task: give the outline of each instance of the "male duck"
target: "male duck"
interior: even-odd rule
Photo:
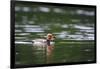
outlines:
[[[54,38],[53,34],[49,33],[48,35],[47,33],[46,39],[36,39],[32,40],[32,42],[33,46],[41,48],[40,47],[44,48],[43,47],[49,46],[53,46],[54,44],[53,39],[54,41],[55,36]]]

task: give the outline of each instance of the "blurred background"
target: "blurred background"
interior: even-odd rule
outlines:
[[[52,56],[49,63],[61,63],[86,62],[93,62],[95,59],[95,42],[94,44],[95,36],[95,8],[83,7],[59,6],[49,5],[30,3],[22,3],[16,2],[15,9],[15,48],[16,54],[15,52],[16,59],[15,63],[17,64],[15,65],[34,64],[32,65],[43,64],[47,64],[47,57],[45,53],[47,53],[40,50],[34,50],[31,42],[27,42],[30,40],[37,38],[45,38],[43,37],[47,35],[45,34],[51,33],[55,35],[56,37],[55,41],[54,39],[55,45],[55,47],[53,51]]]

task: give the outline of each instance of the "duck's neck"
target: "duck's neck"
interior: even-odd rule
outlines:
[[[52,40],[48,40],[47,38],[47,45],[50,46],[50,41]]]

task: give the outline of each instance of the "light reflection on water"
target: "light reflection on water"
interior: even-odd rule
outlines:
[[[39,12],[37,11],[45,12],[46,13],[51,11],[52,10],[48,7],[43,7],[45,6],[33,8],[28,7],[24,7],[16,6],[15,9],[15,11],[20,12],[20,11],[27,12]],[[74,14],[72,15],[76,14],[81,15],[94,16],[94,14],[95,16],[94,11],[89,11],[78,9],[74,11],[70,11],[70,14]],[[54,7],[53,12],[58,13],[62,13],[62,14],[66,13],[66,11],[60,8],[55,8]],[[32,11],[32,9],[33,9],[33,10]]]
[[[75,25],[75,24],[70,26],[72,26],[72,29],[77,29],[78,31],[73,34],[71,34],[65,30],[65,31],[63,30],[61,32],[54,32],[55,35],[56,35],[57,38],[65,39],[64,38],[69,40],[75,39],[75,40],[83,40],[82,38],[84,38],[84,40],[94,40],[94,29],[92,27],[87,27],[87,26],[80,26],[80,25]],[[38,36],[39,35],[39,33],[41,34],[41,32],[45,32],[45,30],[52,30],[52,29],[50,29],[50,26],[43,26],[42,28],[41,26],[38,25],[15,25],[16,28],[18,28],[18,30],[17,29],[15,31],[17,33],[17,32],[22,32],[22,33],[19,33],[20,35],[28,35],[32,33],[36,33],[36,36]],[[69,25],[61,25],[61,28],[66,28],[66,29],[70,29],[68,28]],[[29,32],[29,33],[24,34],[24,32]],[[19,29],[19,28],[22,28],[22,30]],[[86,38],[84,38],[84,34]],[[70,27],[71,28],[71,27]],[[24,31],[23,30],[24,30]],[[23,31],[23,32],[22,32]],[[36,33],[37,32],[37,33]]]
[[[52,33],[56,36],[55,42],[55,46],[53,51],[52,53],[52,57],[50,58],[51,62],[49,63],[70,62],[75,62],[88,61],[90,62],[94,60],[94,20],[92,20],[95,14],[94,15],[94,10],[81,9],[77,8],[78,9],[73,10],[73,8],[69,8],[69,9],[54,7],[47,6],[27,6],[22,5],[24,6],[17,5],[15,8],[16,15],[15,29],[15,38],[16,54],[17,56],[16,60],[16,64],[43,64],[47,62],[46,53],[45,48],[35,48],[35,46],[33,46],[31,40],[33,40],[39,38],[45,38],[46,34],[51,32]]]

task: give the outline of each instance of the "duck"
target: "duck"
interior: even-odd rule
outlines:
[[[53,42],[55,38],[55,36],[53,34],[49,33],[47,34],[45,39],[41,39],[39,38],[32,40],[32,43],[34,47],[39,49],[39,50],[44,48],[48,46],[54,46],[54,43],[56,42]]]

